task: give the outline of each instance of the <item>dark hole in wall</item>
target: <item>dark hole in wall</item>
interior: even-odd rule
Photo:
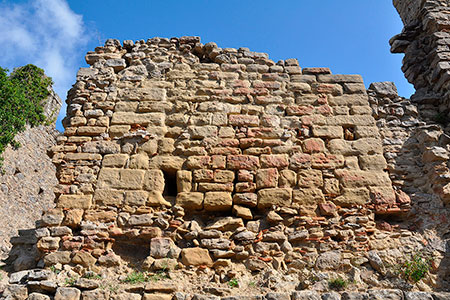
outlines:
[[[177,189],[177,183],[176,172],[171,172],[163,171],[165,183],[163,194],[164,197],[176,197],[178,192]]]

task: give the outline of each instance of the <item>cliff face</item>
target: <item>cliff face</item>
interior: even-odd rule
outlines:
[[[59,134],[53,125],[30,128],[16,136],[16,140],[22,145],[17,150],[9,146],[3,154],[4,160],[4,173],[0,178],[0,258],[5,259],[11,248],[10,238],[18,235],[18,230],[34,228],[36,222],[44,211],[54,206],[54,197],[53,188],[57,183],[55,168],[47,154],[47,150],[56,143],[56,138]],[[55,119],[61,106],[61,100],[53,91],[47,99],[44,107],[45,115],[51,119]],[[24,264],[21,268],[28,266]]]

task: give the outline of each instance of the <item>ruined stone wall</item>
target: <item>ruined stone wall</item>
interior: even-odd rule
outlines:
[[[449,106],[450,62],[450,25],[449,2],[445,0],[394,0],[394,4],[398,11],[405,25],[403,32],[391,39],[391,53],[405,53],[402,70],[409,82],[414,85],[416,92],[410,99],[417,104],[422,117],[427,120],[438,121],[446,125],[449,119]]]
[[[332,75],[328,68],[300,68],[295,58],[273,63],[266,54],[252,52],[247,49],[218,48],[214,43],[202,45],[197,37],[184,37],[179,39],[152,39],[138,42],[109,40],[85,57],[91,68],[81,68],[68,98],[68,114],[64,122],[66,131],[51,150],[58,177],[56,208],[45,212],[35,236],[41,256],[37,266],[51,266],[82,275],[89,271],[102,272],[103,267],[124,273],[124,266],[155,272],[180,269],[179,277],[190,270],[203,270],[217,283],[243,277],[249,272],[262,272],[261,286],[288,290],[326,287],[329,279],[340,274],[360,287],[397,287],[388,276],[393,276],[392,266],[425,247],[423,234],[410,229],[401,219],[409,212],[410,202],[394,170],[390,156],[385,153],[388,131],[378,130],[387,114],[373,113],[360,75]],[[424,290],[445,285],[434,271],[419,288]],[[379,92],[371,90],[370,103],[388,105]],[[438,267],[444,254],[429,246]],[[408,115],[416,111],[408,105]]]

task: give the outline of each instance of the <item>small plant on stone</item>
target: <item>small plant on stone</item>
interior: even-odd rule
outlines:
[[[343,290],[348,286],[348,282],[344,279],[341,277],[336,277],[338,278],[330,279],[328,282],[329,288],[333,290],[339,291]]]
[[[69,277],[65,279],[65,286],[70,286],[68,287],[74,286],[77,280],[77,278],[73,277]]]
[[[157,281],[165,279],[169,278],[168,277],[167,273],[164,271],[160,271],[156,273],[149,276],[148,279],[148,280],[157,282]]]
[[[58,270],[55,266],[51,265],[53,266],[50,266],[50,271],[57,275],[58,274],[62,271],[60,270]]]
[[[235,278],[234,278],[229,281],[228,282],[228,286],[231,288],[235,288],[239,286],[239,283],[237,279]]]
[[[149,280],[148,275],[142,272],[136,272],[136,271],[127,275],[125,279],[121,282],[126,283],[134,284],[146,282]]]
[[[412,256],[403,263],[397,266],[398,271],[397,272],[402,278],[413,283],[417,283],[424,278],[431,268],[432,264],[432,259],[423,255],[420,251]]]
[[[97,274],[93,272],[89,272],[85,273],[82,277],[88,279],[98,280],[102,279],[101,275]]]
[[[256,282],[254,281],[250,281],[248,284],[248,286],[254,288],[252,287],[256,287]]]

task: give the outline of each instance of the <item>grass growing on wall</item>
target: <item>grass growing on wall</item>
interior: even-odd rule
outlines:
[[[0,67],[0,168],[3,160],[2,154],[9,144],[16,148],[20,146],[14,139],[17,134],[25,130],[27,123],[32,127],[45,123],[46,119],[43,108],[43,102],[50,94],[48,87],[53,83],[51,78],[46,77],[43,70],[33,65],[29,64],[15,69],[9,76],[8,70]]]

